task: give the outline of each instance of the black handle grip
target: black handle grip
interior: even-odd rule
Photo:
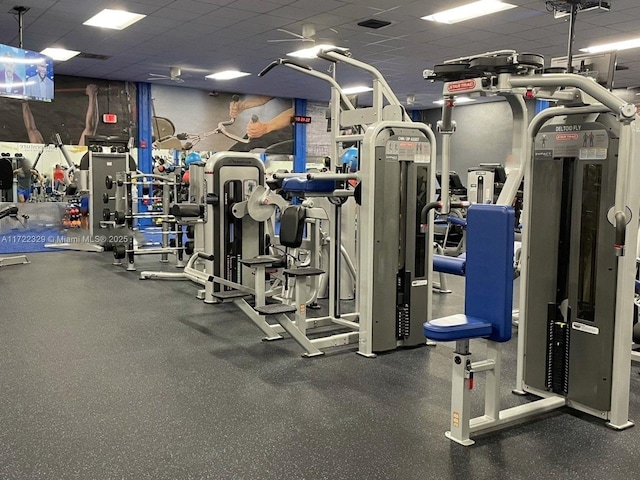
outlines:
[[[279,59],[273,62],[263,69],[257,76],[261,77],[265,75],[275,67],[279,65],[293,65],[303,69],[311,71],[313,69],[309,66],[303,63],[297,61],[279,58]]]
[[[311,71],[312,70],[314,70],[308,65],[298,61],[286,59],[280,59],[280,63],[283,65],[293,65],[303,69]]]
[[[261,77],[265,75],[275,67],[279,65],[280,65],[281,58],[279,60],[272,62],[267,66],[260,72],[258,73],[258,77]]]
[[[238,102],[240,100],[240,96],[238,94],[234,94],[232,97],[232,101],[234,102]]]
[[[259,121],[259,117],[255,114],[253,114],[251,118],[251,122],[253,123],[257,123]]]
[[[627,226],[626,215],[622,212],[617,212],[615,215],[615,249],[623,253],[625,248],[626,238],[626,224]]]

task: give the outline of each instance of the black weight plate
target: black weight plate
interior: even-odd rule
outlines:
[[[443,74],[454,74],[466,72],[469,68],[470,64],[466,62],[460,63],[452,63],[435,65],[433,69],[434,73],[438,75]]]
[[[449,64],[434,65],[434,75],[428,79],[447,82],[452,81],[462,80],[476,78],[482,76],[483,72],[477,69],[470,68],[468,63],[453,63]]]
[[[517,55],[517,60],[519,64],[533,67],[538,68],[543,68],[544,64],[544,56],[539,54],[529,53],[521,53]]]
[[[563,74],[567,73],[567,67],[548,67],[543,70],[543,73],[548,74]]]
[[[483,70],[493,71],[497,69],[502,69],[506,68],[513,67],[513,55],[505,54],[501,55],[482,57],[473,58],[470,63],[470,67]]]

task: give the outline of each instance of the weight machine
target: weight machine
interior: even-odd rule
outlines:
[[[129,152],[133,140],[120,137],[95,136],[87,137],[88,153],[84,155],[81,161],[77,179],[81,194],[87,195],[89,230],[88,241],[83,241],[67,243],[52,243],[44,246],[50,248],[81,251],[102,252],[110,237],[114,237],[118,235],[114,222],[104,222],[103,213],[104,208],[114,209],[114,199],[110,199],[105,179],[108,176],[115,176],[117,172],[136,172],[136,164]],[[104,204],[105,194],[108,201]]]
[[[452,364],[451,427],[447,437],[466,446],[473,443],[469,436],[566,406],[605,420],[611,428],[622,430],[633,425],[628,416],[634,282],[636,271],[636,256],[626,254],[626,244],[636,247],[639,221],[630,214],[640,209],[640,191],[637,184],[640,156],[635,147],[640,137],[635,106],[622,100],[592,79],[574,74],[536,74],[542,69],[541,57],[507,50],[463,58],[434,68],[426,77],[444,81],[445,100],[444,119],[459,87],[484,95],[506,95],[557,100],[560,106],[545,109],[529,123],[519,168],[511,171],[496,206],[484,205],[501,222],[503,234],[487,239],[481,224],[469,229],[465,314],[426,322],[424,335],[437,341],[456,341]],[[496,244],[509,255],[513,234],[508,211],[498,212],[511,202],[525,177],[522,244],[516,393],[532,393],[541,399],[506,410],[500,410],[500,343],[511,338],[512,270],[495,251],[483,251],[482,245]],[[474,384],[474,374],[486,371],[484,416],[470,418],[470,392]],[[487,359],[473,362],[468,344],[471,338],[488,338]],[[493,272],[492,278],[481,283],[470,273],[473,250],[477,250],[474,262],[491,257],[500,268],[475,263],[475,271]],[[483,290],[488,282],[490,291]]]
[[[319,52],[318,57],[333,63],[333,76],[318,72],[307,65],[291,60],[279,59],[260,72],[261,77],[279,65],[325,81],[331,85],[331,173],[312,173],[299,175],[308,181],[337,181],[339,189],[344,182],[354,179],[360,181],[356,191],[344,195],[354,195],[359,203],[357,242],[359,258],[355,317],[351,317],[358,334],[358,354],[372,358],[375,353],[425,343],[420,326],[423,320],[430,317],[431,296],[432,217],[428,222],[431,226],[425,233],[420,227],[420,210],[431,198],[435,189],[435,174],[430,163],[435,157],[435,136],[428,126],[420,123],[413,123],[384,78],[376,68],[354,59],[345,49],[329,49]],[[355,109],[334,77],[338,62],[360,69],[373,76],[373,107]],[[360,142],[360,171],[356,174],[340,173],[336,164],[342,142]],[[329,315],[332,321],[342,321],[343,317],[335,292],[339,292],[339,268],[331,268],[329,283],[334,294],[330,296]],[[336,240],[330,253],[330,266],[340,266],[340,244]],[[335,226],[340,224],[340,212],[338,206],[330,216]],[[341,127],[356,126],[356,134],[339,134]],[[332,238],[339,239],[341,235],[333,233]]]

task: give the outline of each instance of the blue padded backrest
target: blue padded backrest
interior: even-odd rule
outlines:
[[[324,193],[333,192],[336,188],[336,182],[333,180],[325,180],[321,179],[309,180],[305,178],[295,177],[291,177],[283,179],[282,187],[284,191],[297,192],[320,192]]]
[[[514,236],[515,216],[513,207],[494,205],[473,204],[468,210],[467,223],[467,249],[465,303],[465,314],[489,322],[493,325],[492,334],[489,339],[498,342],[505,342],[511,338],[514,270]]]

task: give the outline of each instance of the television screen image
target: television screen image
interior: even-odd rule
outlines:
[[[54,97],[53,62],[51,58],[39,53],[6,45],[0,44],[0,96],[25,100],[33,100],[51,102]]]

